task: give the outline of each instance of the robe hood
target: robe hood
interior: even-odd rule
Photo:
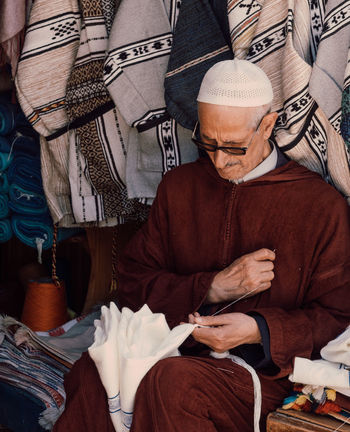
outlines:
[[[240,186],[247,187],[258,184],[271,182],[275,183],[286,182],[295,182],[307,179],[323,179],[320,175],[300,165],[294,161],[288,161],[287,163],[255,179],[240,183]],[[213,178],[229,187],[232,186],[232,182],[221,177],[210,159],[205,157],[200,157],[197,161],[206,171]]]

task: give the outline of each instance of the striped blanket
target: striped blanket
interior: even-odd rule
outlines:
[[[4,326],[4,318],[1,323],[0,332],[1,341],[0,348],[0,380],[10,385],[24,390],[43,402],[46,408],[41,414],[38,420],[42,427],[48,430],[52,428],[54,422],[58,417],[64,406],[65,394],[63,386],[64,374],[68,372],[69,368],[40,349],[34,348],[26,344],[17,345],[15,339],[15,334],[18,328],[17,325]]]
[[[99,311],[72,320],[59,327],[48,332],[34,332],[23,324],[8,316],[0,317],[0,381],[10,385],[14,388],[22,389],[43,403],[46,408],[41,414],[38,420],[40,425],[45,429],[50,430],[64,408],[65,394],[63,384],[64,376],[80,356],[92,343],[95,329],[93,323],[101,315]]]
[[[67,133],[47,143],[45,138],[67,125],[67,116],[65,110],[65,96],[67,83],[78,47],[80,36],[80,16],[78,0],[55,0],[48,2],[44,0],[36,0],[32,7],[26,32],[24,45],[19,62],[15,79],[18,100],[24,113],[32,126],[41,136],[41,156],[43,185],[51,214],[55,222],[60,221],[69,224],[73,222],[70,200],[70,192],[68,178],[68,138]]]

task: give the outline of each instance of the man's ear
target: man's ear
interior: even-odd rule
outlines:
[[[276,121],[278,116],[277,112],[272,112],[264,116],[262,125],[263,127],[264,140],[265,140],[269,139],[271,135]]]

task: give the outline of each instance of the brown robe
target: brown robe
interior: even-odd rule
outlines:
[[[137,234],[128,246],[120,265],[120,285],[117,297],[118,306],[128,306],[135,311],[146,302],[153,312],[164,312],[170,326],[176,325],[202,305],[215,274],[241,256],[264,247],[276,250],[275,276],[270,289],[235,304],[224,312],[259,313],[266,321],[269,329],[271,358],[276,367],[259,371],[263,392],[262,427],[267,413],[281,403],[290,386],[286,376],[291,372],[295,355],[313,359],[319,355],[320,348],[340,333],[350,323],[350,237],[349,208],[338,192],[322,180],[320,176],[291,161],[257,179],[236,185],[220,177],[209,159],[201,158],[196,162],[184,165],[167,174],[160,185],[148,222]],[[225,360],[183,358],[160,361],[146,376],[137,391],[132,432],[163,431],[253,431],[252,379],[239,367]],[[96,371],[85,355],[80,363],[89,373],[94,387],[87,390],[88,382],[84,380],[74,388],[67,383],[67,409],[54,428],[55,432],[79,430],[113,430],[104,412],[86,429],[79,429],[78,419],[106,403],[101,387],[96,388]],[[201,345],[188,343],[186,353],[205,355]],[[89,396],[79,401],[80,393],[89,391]],[[77,374],[79,370],[79,361],[73,370]],[[211,313],[222,305],[211,307]]]

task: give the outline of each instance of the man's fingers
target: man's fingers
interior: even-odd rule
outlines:
[[[195,323],[206,326],[211,326],[216,327],[222,325],[229,324],[231,321],[229,314],[220,314],[222,315],[212,316],[205,316],[195,317]]]
[[[262,282],[266,282],[271,281],[273,280],[275,276],[273,271],[266,271],[261,274],[262,276]]]
[[[251,254],[250,255],[257,261],[263,261],[267,260],[274,261],[276,257],[276,253],[271,250],[266,248],[262,248],[262,249],[256,251]]]

